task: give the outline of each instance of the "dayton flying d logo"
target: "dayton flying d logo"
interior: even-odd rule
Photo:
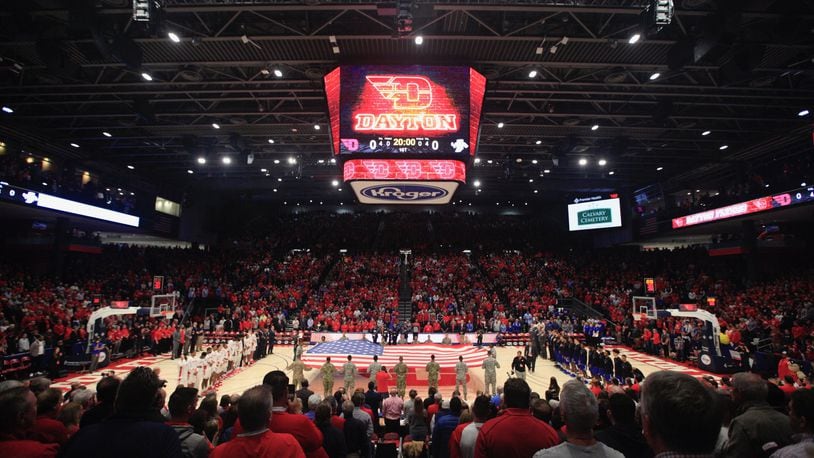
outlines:
[[[383,99],[391,103],[387,106],[379,100],[365,101],[364,108],[379,109],[372,113],[357,113],[353,116],[355,120],[354,131],[458,131],[458,115],[454,113],[432,113],[433,93],[433,86],[429,79],[421,76],[407,75],[368,75],[366,79]]]

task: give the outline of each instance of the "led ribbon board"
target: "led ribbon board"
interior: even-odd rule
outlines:
[[[361,66],[341,66],[324,77],[334,151],[336,155],[371,155],[375,157],[424,156],[443,158],[465,158],[475,154],[482,105],[485,88],[485,77],[468,67],[398,66],[365,65]]]
[[[814,201],[814,187],[806,187],[775,195],[766,196],[698,213],[688,215],[672,219],[672,228],[676,229],[747,215]]]
[[[0,199],[24,205],[59,211],[76,215],[135,227],[139,227],[139,217],[103,208],[49,195],[12,186],[4,182],[0,182]]]
[[[343,175],[344,181],[363,180],[425,180],[432,181],[451,180],[464,183],[466,179],[466,168],[463,162],[452,160],[404,160],[382,159],[353,159],[345,162],[343,166]]]

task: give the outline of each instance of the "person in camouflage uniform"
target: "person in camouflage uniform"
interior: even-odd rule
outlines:
[[[428,383],[429,387],[438,388],[438,383],[440,370],[440,366],[435,360],[435,354],[431,355],[431,360],[426,366],[426,370],[428,374]]]
[[[482,367],[485,371],[485,392],[493,396],[496,392],[496,368],[500,368],[500,364],[491,353],[487,357],[482,364]],[[490,388],[490,384],[491,386],[491,391]]]
[[[465,401],[467,398],[467,376],[468,368],[467,364],[463,362],[463,357],[459,355],[459,360],[456,364],[455,369],[456,376],[455,381],[455,390],[458,390],[458,386],[461,385],[463,394]]]
[[[393,371],[397,377],[397,387],[398,393],[400,397],[404,397],[406,392],[406,380],[408,372],[408,367],[403,361],[403,357],[399,356],[399,362],[393,367]]]
[[[358,371],[356,365],[352,361],[352,355],[347,355],[347,362],[343,365],[344,385],[346,393],[353,393],[355,386],[355,378]]]
[[[373,358],[373,362],[369,365],[368,369],[369,377],[369,382],[376,382],[376,375],[382,368],[381,364],[378,361],[378,356],[374,354]]]
[[[304,379],[304,371],[309,371],[312,369],[305,366],[301,359],[295,359],[286,369],[292,371],[292,382],[295,386],[295,391],[301,387],[301,383]]]
[[[320,373],[323,377],[323,381],[324,397],[326,398],[333,395],[334,378],[334,374],[336,370],[335,366],[331,362],[331,358],[327,356],[325,364],[320,368]]]

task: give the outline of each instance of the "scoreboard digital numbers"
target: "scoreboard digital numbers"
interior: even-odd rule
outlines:
[[[408,157],[467,158],[475,154],[481,110],[485,88],[485,77],[468,67],[359,65],[339,67],[325,77],[326,92],[331,120],[332,135],[335,154],[374,157]]]

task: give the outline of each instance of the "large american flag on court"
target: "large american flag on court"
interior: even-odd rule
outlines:
[[[373,356],[378,355],[380,363],[390,369],[397,363],[399,356],[403,356],[405,364],[412,368],[419,367],[423,369],[430,360],[430,355],[434,354],[436,362],[443,368],[453,368],[458,361],[458,356],[463,356],[465,362],[470,368],[479,367],[487,356],[486,350],[470,345],[414,344],[390,346],[384,346],[365,340],[343,340],[339,341],[319,343],[307,350],[302,357],[304,363],[309,367],[317,368],[322,366],[325,362],[326,357],[330,356],[334,365],[340,368],[346,361],[349,354],[353,356],[352,361],[362,370],[366,369],[369,364],[373,362]]]

